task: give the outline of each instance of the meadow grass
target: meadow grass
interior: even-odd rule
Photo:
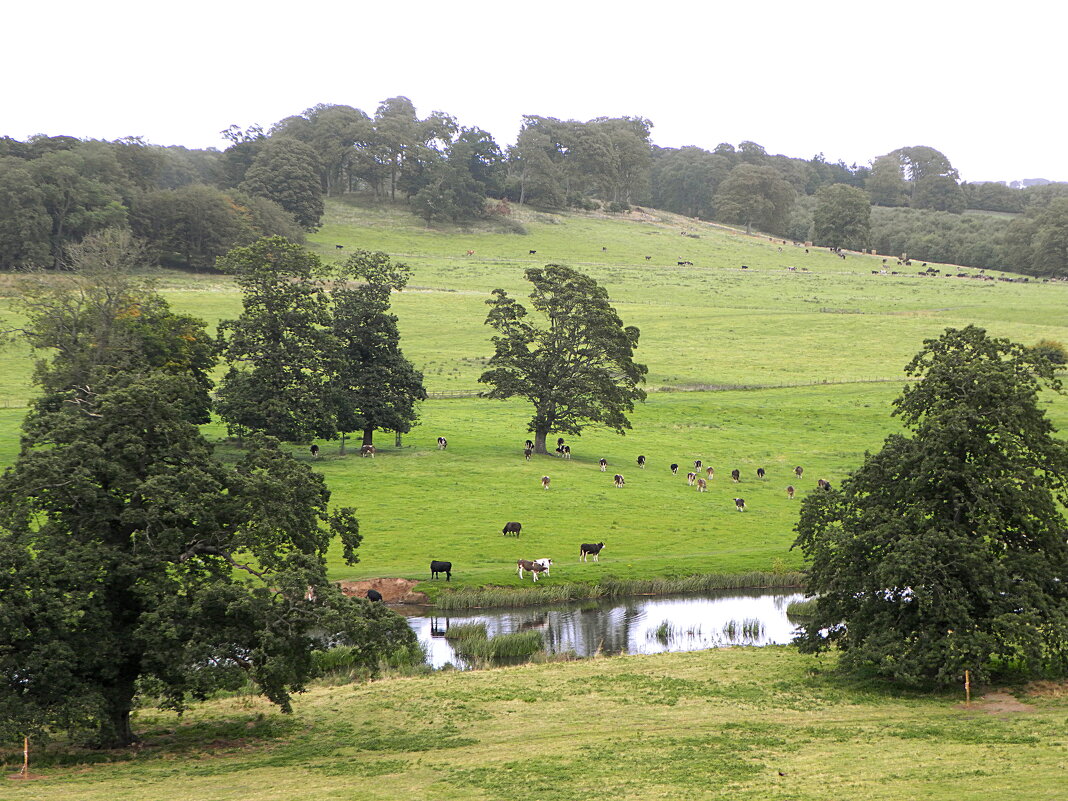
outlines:
[[[556,260],[583,269],[605,284],[624,321],[643,330],[637,357],[649,365],[649,388],[656,391],[630,415],[633,427],[624,438],[595,428],[569,439],[575,459],[521,458],[531,407],[519,401],[497,402],[471,397],[429,400],[420,407],[421,423],[395,449],[392,433],[379,432],[377,459],[338,456],[335,443],[319,442],[324,458],[310,463],[326,477],[336,504],[357,506],[364,538],[358,566],[344,565],[337,550],[329,555],[331,577],[342,579],[394,576],[428,580],[431,558],[454,562],[452,587],[506,593],[520,588],[515,559],[551,557],[558,564],[537,590],[548,595],[564,584],[605,587],[621,581],[683,580],[697,576],[798,570],[801,556],[790,548],[799,500],[822,477],[836,483],[900,426],[889,413],[904,383],[902,368],[927,339],[949,327],[975,323],[1019,341],[1068,340],[1068,285],[1011,284],[909,275],[872,275],[882,258],[834,255],[660,212],[558,215],[515,209],[528,234],[504,233],[491,225],[427,228],[402,207],[330,200],[324,225],[309,243],[328,260],[340,259],[358,247],[384,250],[415,268],[410,288],[394,298],[405,352],[423,372],[430,393],[475,394],[491,348],[485,301],[495,286],[525,296],[524,268]],[[229,277],[157,271],[152,277],[177,309],[216,322],[239,313],[241,301]],[[0,405],[16,406],[31,397],[32,357],[18,345],[1,354]],[[17,448],[18,409],[0,409],[0,459],[9,464]],[[717,470],[704,495],[686,486],[683,476],[696,457]],[[579,543],[606,542],[600,563],[578,563]],[[1068,405],[1062,397],[1044,398],[1056,424],[1068,422]],[[511,519],[524,523],[522,538],[501,537],[501,527]],[[10,282],[0,282],[0,313],[10,313]],[[209,437],[223,441],[225,428],[217,424],[204,428]],[[709,387],[760,387],[717,392],[681,391]],[[628,479],[622,491],[610,486],[615,471]],[[421,588],[436,596],[443,582],[424,582]],[[449,437],[448,451],[435,450],[439,434]],[[748,511],[736,513],[734,497],[744,497]],[[542,474],[553,478],[548,493],[539,487]],[[608,475],[596,469],[601,456],[610,462]],[[743,482],[731,485],[729,471],[738,468]],[[292,446],[297,458],[308,459],[306,446]],[[804,481],[794,480],[794,465],[805,467]],[[788,500],[785,486],[796,485],[798,498]],[[649,459],[644,471],[634,461],[640,453]],[[666,470],[672,461],[681,465],[679,477]],[[755,478],[756,467],[766,468],[766,481]]]
[[[295,700],[295,715],[286,717],[258,698],[235,696],[197,705],[181,716],[161,711],[138,711],[134,725],[144,738],[137,749],[100,753],[67,748],[35,751],[34,771],[47,777],[36,782],[5,782],[0,796],[17,801],[112,801],[223,801],[293,801],[360,798],[369,801],[410,798],[572,801],[604,796],[637,801],[666,798],[821,801],[834,797],[894,801],[904,798],[951,798],[955,801],[1044,801],[1059,797],[1068,745],[1064,729],[1068,694],[1052,684],[1016,691],[1027,705],[1002,711],[979,700],[965,708],[962,693],[928,694],[835,675],[833,655],[818,659],[775,646],[597,659],[395,679],[341,687],[317,686]],[[21,753],[6,753],[6,773],[16,769]]]

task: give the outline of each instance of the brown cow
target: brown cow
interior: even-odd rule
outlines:
[[[791,485],[786,488],[786,493],[787,491],[788,498],[792,499],[794,496],[795,492],[795,488]]]
[[[735,469],[731,471],[731,478],[734,483],[740,483],[740,470]]]
[[[804,472],[802,466],[798,466],[794,469],[795,475],[799,480],[802,476]]]
[[[703,492],[707,491],[707,483],[705,479],[698,478],[696,482],[698,492]]]
[[[708,479],[710,480],[714,479],[714,468],[710,465],[706,470],[706,474]]]
[[[361,456],[365,457],[370,456],[371,458],[375,457],[376,450],[375,446],[369,444],[367,445],[363,445],[360,450]]]
[[[550,482],[551,480],[549,476],[543,476],[541,480],[542,485],[544,490],[548,490],[550,486]]]
[[[526,447],[524,451],[525,460],[529,461],[533,453],[533,447]]]

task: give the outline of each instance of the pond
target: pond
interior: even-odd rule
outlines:
[[[733,645],[761,645],[790,643],[796,628],[785,615],[789,603],[805,598],[797,591],[730,590],[699,596],[669,597],[659,596],[510,609],[452,611],[407,618],[410,625],[426,648],[430,664],[437,669],[449,663],[461,669],[469,667],[444,635],[451,625],[484,623],[490,636],[528,630],[540,630],[546,651],[553,653],[572,652],[579,656],[653,653],[696,650]]]

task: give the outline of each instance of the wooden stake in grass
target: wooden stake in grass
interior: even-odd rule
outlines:
[[[967,670],[965,670],[965,682],[966,700],[966,704],[970,704],[970,691],[971,687],[970,682],[970,672]]]
[[[28,736],[24,736],[24,758],[23,765],[19,772],[8,776],[9,779],[22,780],[41,778],[42,777],[30,774],[29,769],[29,749]]]

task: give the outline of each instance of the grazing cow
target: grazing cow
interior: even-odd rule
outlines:
[[[788,498],[793,499],[795,492],[795,488],[790,484],[786,489],[787,494]]]
[[[702,459],[698,459],[694,461],[694,467],[695,471],[701,469],[703,465]]]
[[[525,441],[525,448],[532,450],[534,449],[534,442],[529,439]]]
[[[553,563],[552,558],[543,558],[539,559],[533,560],[536,565],[540,565],[544,568],[546,577],[550,575],[549,571]]]
[[[644,455],[639,455],[637,458],[637,463],[640,468],[644,469],[646,464],[646,459]]]
[[[310,453],[313,458],[318,458],[320,451],[318,444],[312,444],[310,448]]]
[[[557,445],[558,447],[562,447],[563,446],[565,441],[563,437],[559,437],[557,441]]]
[[[714,468],[710,465],[706,470],[706,474],[708,479],[710,480],[714,479]]]
[[[679,467],[677,463],[674,463],[670,465],[670,469],[673,475],[678,473],[678,469]]]
[[[336,244],[335,247],[337,249],[344,249],[344,245],[340,244]]]
[[[651,260],[651,255],[646,255],[645,258],[645,260]]]
[[[740,470],[735,469],[731,471],[731,478],[734,483],[740,483]]]
[[[363,445],[360,450],[361,456],[365,457],[370,456],[371,458],[375,458],[376,450],[375,446],[369,444],[367,445]]]
[[[693,263],[690,261],[678,261],[678,266],[693,266]]]
[[[562,445],[562,456],[564,459],[571,460],[571,450],[569,445]]]
[[[599,460],[600,472],[606,472],[607,465],[607,461],[604,457]]]
[[[430,565],[432,576],[432,580],[437,578],[438,573],[444,573],[446,576],[446,581],[451,581],[451,562],[433,560]]]
[[[687,475],[687,482],[689,486],[693,486],[695,484],[697,477],[696,473],[690,472]]]
[[[524,455],[526,460],[529,461],[533,453],[533,447],[529,447],[524,449]]]
[[[550,482],[551,480],[549,476],[543,476],[541,480],[542,485],[544,490],[548,490],[550,486]]]
[[[382,602],[383,598],[382,594],[378,591],[374,589],[368,589],[366,592],[366,597],[369,601],[376,602]]]
[[[761,467],[756,469],[756,473],[758,478],[760,479],[764,479],[765,477],[765,469]]]
[[[537,582],[539,573],[546,572],[548,568],[537,562],[529,560],[519,559],[516,564],[519,577],[522,579],[524,570],[532,573],[534,582]]]
[[[707,491],[707,483],[705,479],[699,478],[696,481],[696,483],[698,492],[703,492]]]
[[[529,255],[536,255],[537,251],[535,250],[529,250]]]
[[[607,247],[605,246],[602,247],[602,252],[607,252]]]
[[[749,269],[748,265],[741,265],[741,269],[743,270],[747,270]]]
[[[437,439],[438,448],[443,450],[447,448],[447,438],[439,436]]]
[[[594,561],[599,561],[599,554],[606,545],[602,542],[595,544],[581,544],[580,549],[580,561],[588,561],[588,556],[593,556]]]
[[[829,491],[831,488],[830,482],[823,479],[819,479],[817,483],[818,488]]]
[[[625,483],[624,477],[620,474],[615,474],[614,479],[614,484],[616,488],[622,488]]]
[[[746,511],[746,505],[744,499],[740,498],[735,498],[734,501],[736,505],[736,509],[740,512]]]
[[[475,255],[475,251],[473,250],[467,250],[466,253],[467,256],[471,256]]]
[[[517,522],[507,522],[502,530],[503,535],[513,534],[517,537],[519,537],[522,527],[521,523]]]
[[[802,466],[798,466],[794,469],[795,475],[799,480],[802,476],[804,472]]]

